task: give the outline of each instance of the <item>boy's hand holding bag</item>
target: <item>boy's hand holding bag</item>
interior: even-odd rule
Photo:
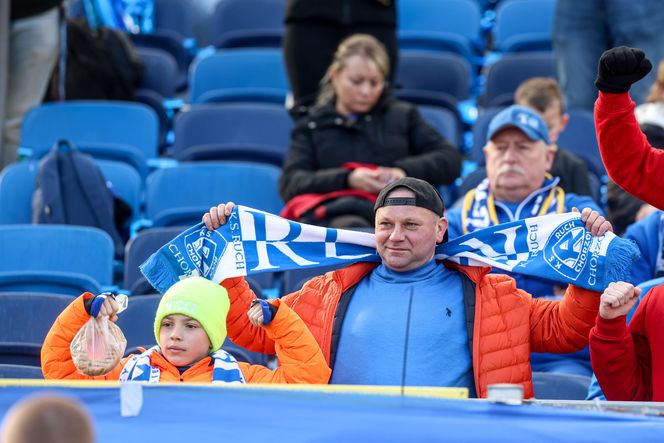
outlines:
[[[117,319],[117,315],[127,307],[127,297],[122,294],[116,296],[110,293],[104,293],[85,300],[85,309],[92,316],[78,332],[71,343],[70,348],[73,361],[78,371],[84,375],[93,376],[105,375],[113,370],[120,362],[124,354],[127,342],[120,328],[114,323]]]

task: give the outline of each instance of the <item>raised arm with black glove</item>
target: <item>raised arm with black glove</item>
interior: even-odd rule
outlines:
[[[629,91],[632,84],[640,80],[648,74],[652,68],[652,63],[645,56],[644,52],[637,48],[631,48],[624,46],[621,46],[605,51],[601,56],[599,61],[595,85],[600,91],[610,93],[623,93]]]

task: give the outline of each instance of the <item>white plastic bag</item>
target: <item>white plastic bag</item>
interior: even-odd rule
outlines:
[[[120,328],[109,320],[109,316],[100,316],[88,320],[78,332],[71,343],[70,349],[74,365],[81,374],[92,376],[104,375],[112,371],[120,362],[124,354],[127,344],[126,339]],[[118,303],[122,306],[126,307],[126,299]]]

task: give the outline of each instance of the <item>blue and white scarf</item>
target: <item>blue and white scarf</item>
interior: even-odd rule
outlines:
[[[509,221],[520,220],[522,216],[532,217],[550,214],[561,213],[565,211],[565,194],[562,188],[558,187],[559,177],[554,178],[547,173],[547,177],[544,182],[542,187],[532,193],[519,204],[514,213],[503,203],[494,201],[494,197],[489,188],[489,178],[484,179],[477,187],[467,193],[464,199],[462,214],[462,228],[464,234],[489,227],[500,223],[496,210],[497,205],[509,216]]]
[[[229,278],[264,272],[286,271],[290,269],[367,261],[380,262],[373,234],[301,224],[268,213],[243,206],[236,206],[225,225],[214,231],[208,231],[202,223],[190,228],[162,247],[140,266],[141,271],[155,288],[163,293],[175,282],[190,275],[199,275],[216,282]],[[632,241],[622,239],[609,232],[600,237],[592,237],[586,229],[579,213],[565,213],[523,219],[478,230],[440,245],[436,249],[435,259],[447,259],[466,265],[491,266],[508,271],[549,279],[554,273],[559,280],[592,290],[601,291],[611,282],[628,279],[630,266],[639,256],[639,250]]]
[[[135,355],[127,361],[122,370],[119,380],[120,382],[135,381],[143,381],[151,383],[158,383],[160,380],[160,370],[158,367],[151,365],[151,353],[160,351],[159,346],[154,346],[141,354]],[[234,356],[221,349],[211,354],[214,364],[212,379],[212,384],[227,383],[236,383],[245,384],[245,379]]]

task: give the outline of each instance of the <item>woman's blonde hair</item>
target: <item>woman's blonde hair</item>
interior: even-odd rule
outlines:
[[[331,75],[333,71],[339,72],[344,68],[348,59],[353,56],[358,55],[374,63],[377,68],[385,80],[389,76],[390,68],[389,58],[383,44],[374,37],[367,34],[354,34],[341,42],[337,48],[333,60],[320,83],[320,91],[317,100],[317,104],[324,104],[331,100],[335,94],[331,80]]]
[[[664,59],[662,59],[658,65],[657,75],[656,80],[651,87],[648,97],[646,98],[646,102],[651,103],[664,101]]]

